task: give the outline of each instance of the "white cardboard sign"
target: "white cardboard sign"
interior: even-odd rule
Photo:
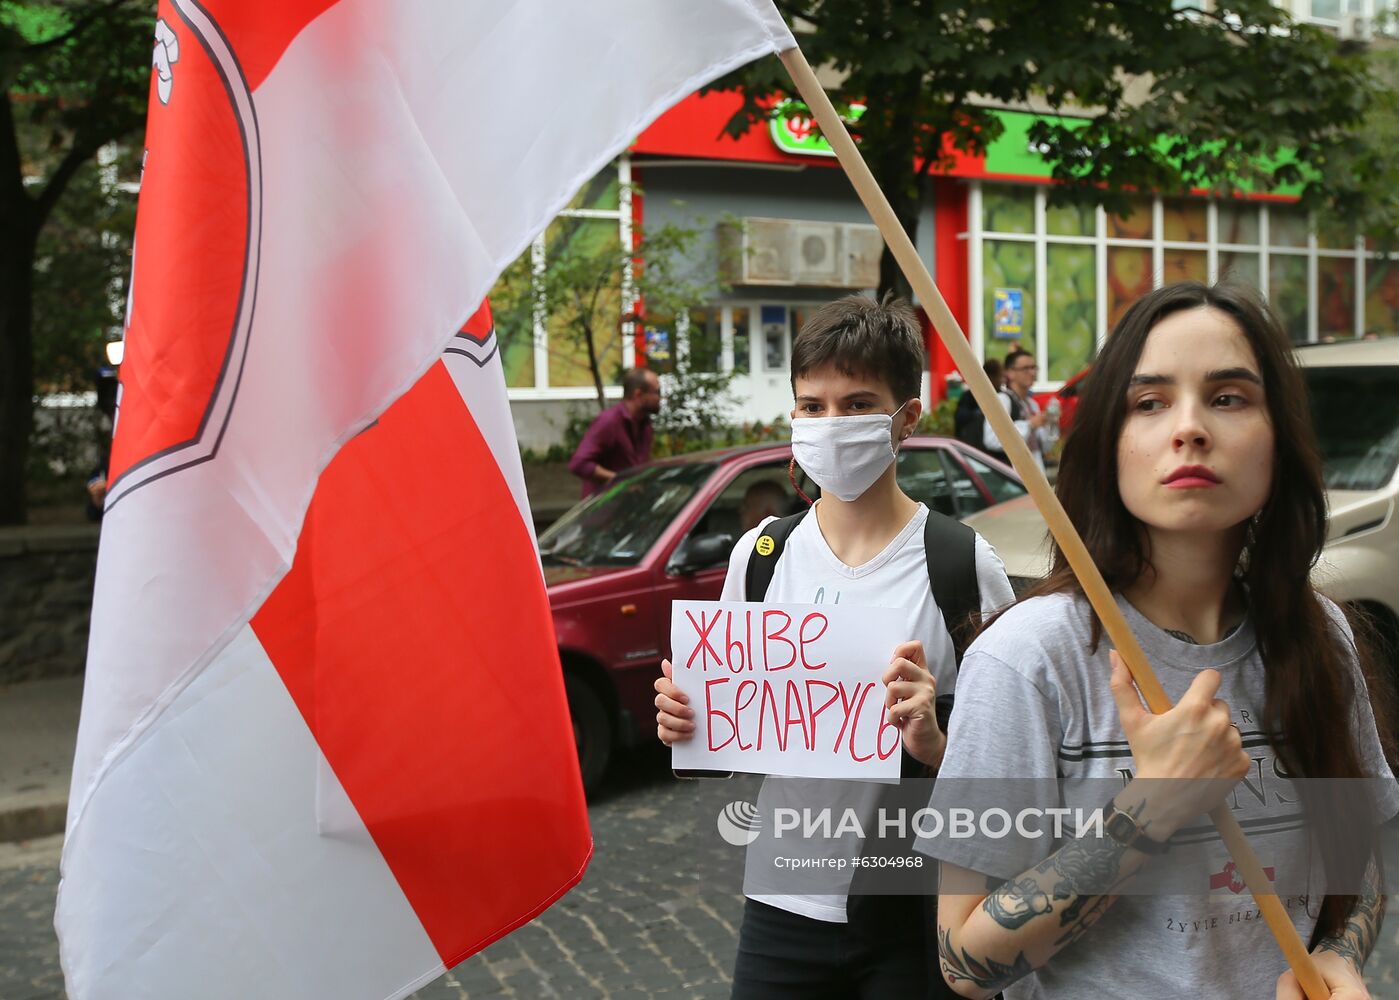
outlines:
[[[677,769],[707,769],[821,778],[891,780],[899,778],[901,731],[888,721],[882,677],[897,645],[909,638],[905,611],[888,608],[736,602],[677,601],[672,604],[671,645],[674,683],[688,696],[697,727],[693,738],[672,745],[672,766]]]

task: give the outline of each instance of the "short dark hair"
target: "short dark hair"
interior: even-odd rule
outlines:
[[[808,318],[794,338],[791,363],[791,379],[794,395],[796,379],[826,365],[834,365],[843,375],[873,377],[885,382],[899,402],[919,396],[927,359],[921,328],[911,307],[904,301],[887,294],[881,302],[855,293],[823,305]]]
[[[1004,362],[1004,368],[1008,371],[1014,367],[1022,358],[1028,357],[1033,358],[1033,352],[1028,351],[1020,348],[1016,348],[1008,353]]]
[[[982,366],[987,378],[991,381],[993,385],[999,386],[1003,378],[1003,369],[1002,362],[996,358],[986,359]]]
[[[649,390],[649,381],[648,376],[654,374],[646,367],[636,367],[626,371],[622,380],[622,391],[624,400],[629,398],[639,390],[644,391]]]

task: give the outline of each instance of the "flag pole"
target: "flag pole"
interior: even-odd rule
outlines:
[[[1021,435],[1017,432],[965,336],[799,47],[778,54],[860,198],[882,235],[986,418],[1047,522],[1049,528],[1151,711],[1160,715],[1172,705],[1103,578]],[[1223,803],[1209,814],[1309,1000],[1326,1000],[1331,995],[1292,922],[1266,876],[1240,825]]]

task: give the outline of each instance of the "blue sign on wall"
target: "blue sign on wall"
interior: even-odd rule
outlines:
[[[1022,334],[1024,325],[1023,300],[1023,289],[1013,289],[995,288],[993,294],[994,315],[993,322],[993,334],[996,338],[1011,339],[1017,338]]]

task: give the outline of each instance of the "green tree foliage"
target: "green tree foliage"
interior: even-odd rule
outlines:
[[[56,342],[46,342],[40,352],[48,375],[65,366],[62,358],[86,358],[84,343],[107,322],[113,263],[125,247],[103,244],[100,225],[128,223],[105,197],[102,176],[85,175],[103,146],[140,137],[148,89],[154,5],[150,0],[0,0],[0,73],[6,92],[0,107],[0,524],[23,522],[26,514],[25,473],[33,428],[33,396],[36,378],[36,335],[62,330]],[[66,215],[57,211],[72,191],[75,202]],[[83,301],[72,315],[62,312],[74,304],[66,292]],[[36,307],[47,311],[36,324]]]
[[[606,345],[616,343],[621,324],[641,317],[626,313],[622,299],[622,277],[625,267],[632,267],[634,292],[647,315],[673,316],[714,296],[721,286],[701,276],[717,274],[717,266],[695,266],[694,253],[702,234],[696,229],[669,224],[637,233],[634,247],[625,249],[617,238],[616,223],[562,216],[549,226],[542,262],[530,249],[509,266],[491,293],[491,303],[503,349],[509,350],[511,337],[532,336],[536,315],[553,342],[557,337],[582,347],[600,410],[606,407],[604,387],[621,379],[620,357],[605,361]]]
[[[1125,191],[1264,190],[1300,184],[1305,207],[1381,235],[1393,230],[1397,216],[1388,149],[1375,142],[1366,120],[1388,97],[1360,51],[1314,27],[1294,22],[1269,0],[1226,0],[1184,8],[1165,0],[1065,0],[1051,5],[1031,0],[775,0],[795,30],[808,60],[839,83],[830,90],[837,104],[867,103],[857,130],[863,153],[908,233],[914,234],[925,178],[947,165],[952,148],[979,155],[1001,132],[990,107],[1025,107],[1079,118],[1071,123],[1042,119],[1029,138],[1054,165],[1055,199],[1098,202],[1115,211],[1127,208]],[[740,69],[714,86],[743,89],[746,104],[729,125],[735,134],[768,115],[772,96],[793,89],[782,65],[773,57]],[[908,289],[887,251],[881,265],[881,289]]]

